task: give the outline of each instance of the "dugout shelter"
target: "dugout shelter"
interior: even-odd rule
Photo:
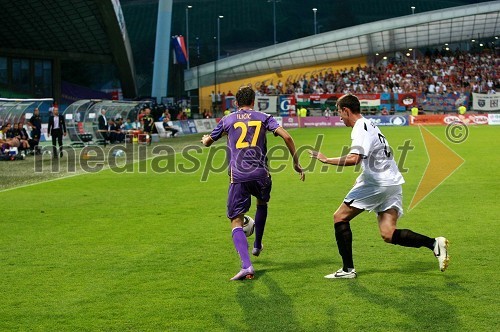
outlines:
[[[98,128],[98,119],[102,110],[106,110],[106,118],[109,120],[123,119],[124,121],[129,118],[135,121],[138,112],[143,105],[143,101],[125,101],[103,100],[80,100],[66,107],[64,114],[69,137],[73,144],[77,145],[93,143],[104,143],[104,137]]]
[[[8,123],[14,124],[19,122],[26,123],[30,119],[33,114],[35,107],[40,109],[44,108],[48,109],[53,103],[53,98],[35,99],[14,99],[0,98],[0,125]]]

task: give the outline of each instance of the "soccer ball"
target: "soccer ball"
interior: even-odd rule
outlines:
[[[114,153],[112,155],[115,157],[121,157],[125,156],[125,152],[123,150],[119,149],[112,152]]]
[[[243,230],[246,236],[247,237],[251,236],[254,232],[255,226],[255,222],[253,218],[247,215],[245,215],[244,218],[243,226]]]

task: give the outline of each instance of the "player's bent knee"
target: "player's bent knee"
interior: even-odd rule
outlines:
[[[388,243],[392,243],[392,236],[389,236],[383,235],[381,236],[384,241],[384,242]]]
[[[240,214],[235,217],[231,219],[230,220],[231,226],[232,228],[237,227],[243,227],[243,224],[244,214]]]
[[[392,243],[392,236],[393,232],[381,232],[381,236],[384,241],[384,242],[388,243]]]
[[[349,221],[348,219],[347,221],[347,216],[344,214],[339,212],[335,212],[333,215],[333,219],[334,223]]]

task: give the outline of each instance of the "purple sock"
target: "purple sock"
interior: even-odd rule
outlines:
[[[248,250],[248,244],[246,236],[242,228],[241,227],[237,227],[232,230],[232,236],[234,245],[240,257],[242,264],[242,268],[245,269],[252,265],[251,264],[251,263]]]
[[[263,204],[265,205],[257,205],[256,213],[255,218],[255,238],[254,247],[259,248],[259,250],[262,246],[262,240],[264,232],[266,222],[267,218],[268,207],[267,204]]]

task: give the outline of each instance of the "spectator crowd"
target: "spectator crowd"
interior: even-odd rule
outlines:
[[[500,57],[492,52],[469,53],[458,50],[454,51],[428,51],[424,56],[414,59],[403,55],[392,59],[374,58],[375,65],[360,66],[322,72],[310,76],[303,75],[297,80],[288,79],[284,82],[280,80],[266,84],[262,83],[254,88],[258,95],[303,94],[317,94],[350,93],[355,94],[378,93],[420,93],[439,94],[472,92],[481,93],[495,93],[500,87]]]

